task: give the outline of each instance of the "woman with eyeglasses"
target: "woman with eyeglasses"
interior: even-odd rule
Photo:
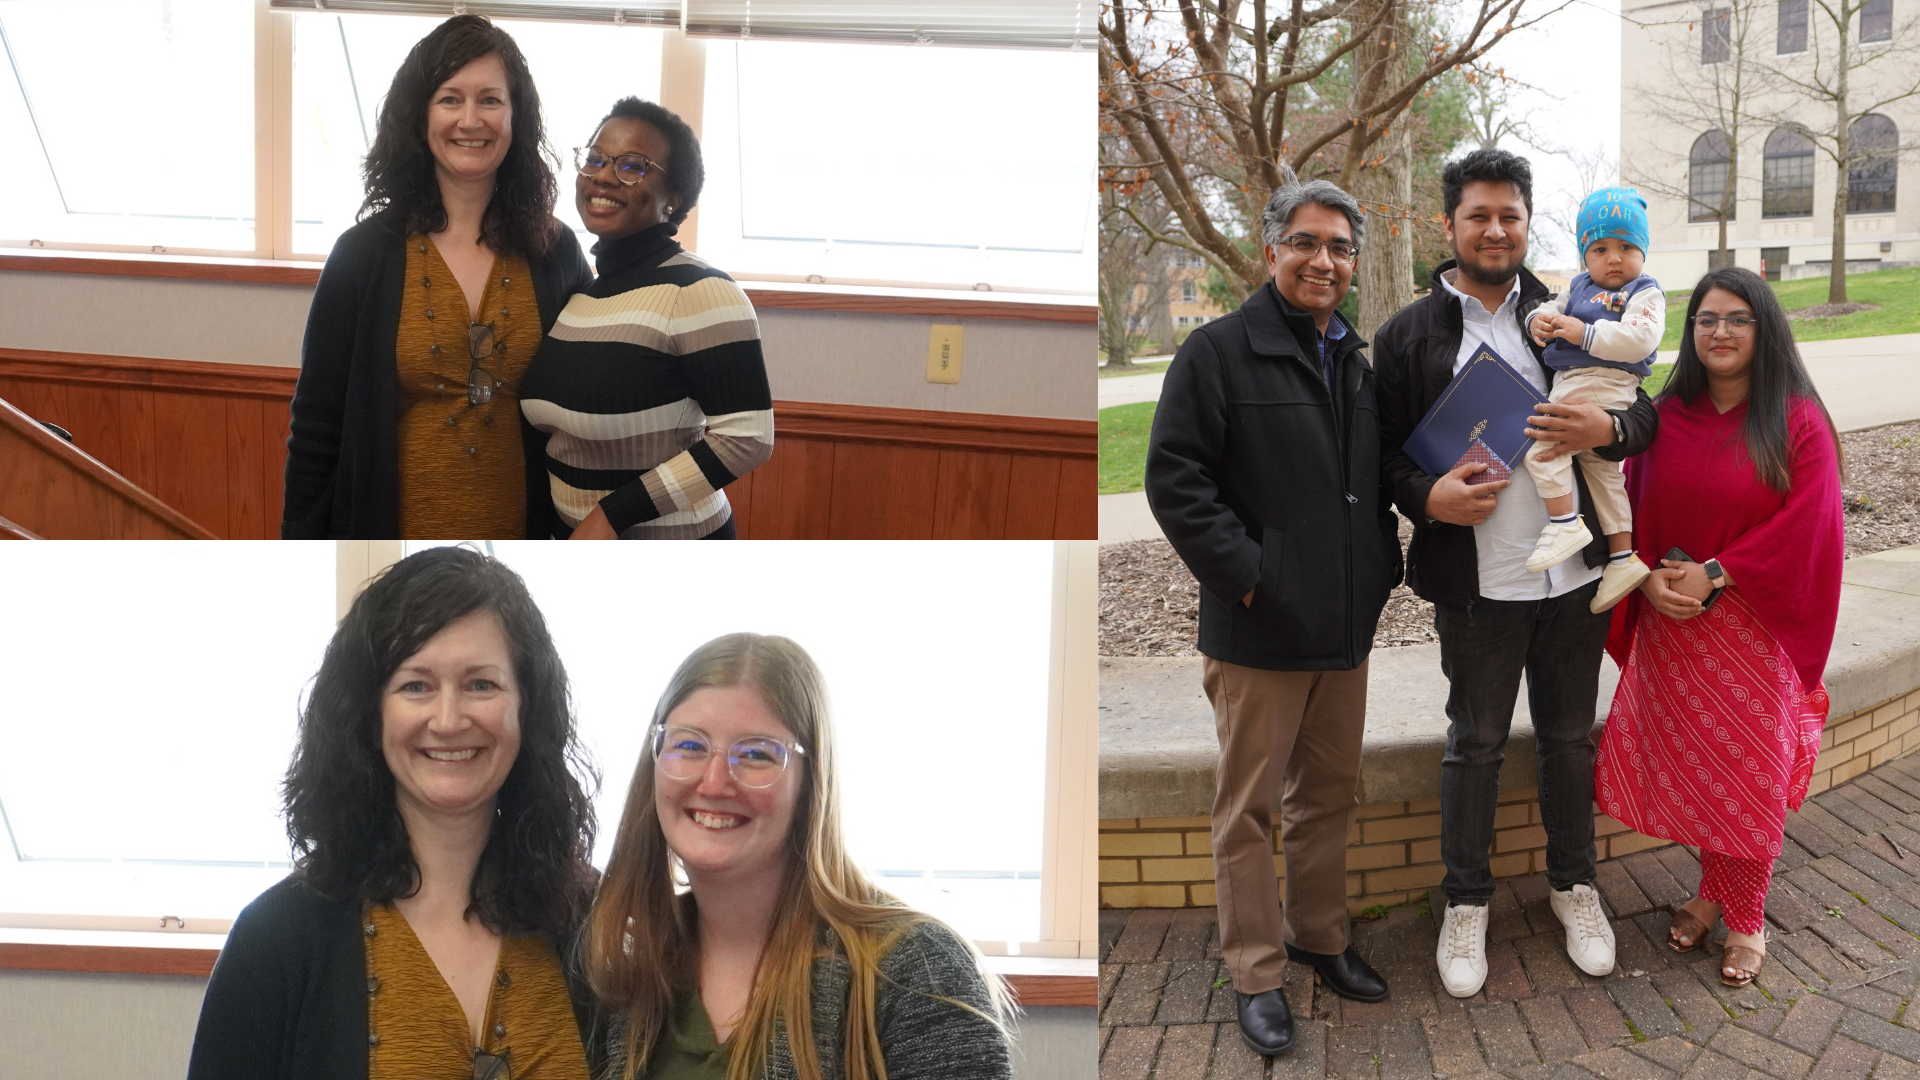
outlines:
[[[415,553],[387,570],[356,599],[328,647],[304,707],[283,796],[296,869],[244,909],[233,926],[207,985],[190,1062],[188,1080],[404,1080],[471,1076],[476,1080],[587,1080],[585,1037],[592,1010],[574,951],[596,880],[589,859],[596,825],[587,789],[597,781],[576,739],[565,671],[545,623],[518,574],[470,549],[442,547]]]
[[[654,712],[647,752],[634,773],[613,853],[589,920],[585,953],[588,979],[610,1021],[599,1042],[608,1080],[821,1080],[1009,1080],[1006,998],[997,978],[982,973],[975,950],[951,929],[882,892],[853,865],[842,843],[834,747],[825,688],[811,657],[790,639],[741,633],[714,639],[694,651],[676,671]]]
[[[1710,270],[1691,293],[1679,356],[1655,403],[1661,418],[1658,436],[1646,453],[1626,465],[1640,558],[1656,570],[1615,612],[1608,649],[1623,669],[1596,762],[1595,800],[1605,812],[1642,833],[1700,848],[1700,894],[1674,913],[1667,942],[1678,953],[1699,948],[1717,921],[1728,927],[1719,973],[1724,984],[1744,987],[1758,974],[1765,951],[1763,908],[1788,809],[1797,809],[1807,793],[1829,704],[1822,679],[1836,624],[1844,546],[1841,492],[1844,464],[1837,432],[1798,354],[1789,324],[1771,288],[1749,269]]]
[[[729,276],[681,248],[673,236],[692,210],[705,183],[699,141],[684,120],[656,103],[628,97],[616,103],[587,146],[576,149],[575,205],[587,229],[600,238],[593,248],[599,278],[573,296],[552,326],[526,374],[520,397],[521,413],[544,438],[542,459],[533,462],[551,499],[553,536],[580,539],[732,539],[736,530],[724,487],[770,458],[773,445],[772,404],[754,311],[743,290]]]
[[[543,538],[553,531],[537,432],[522,424],[518,409],[523,371],[569,295],[592,279],[573,234],[552,216],[557,183],[541,156],[544,143],[539,97],[514,39],[479,15],[460,15],[441,24],[413,47],[393,79],[364,168],[367,190],[360,222],[338,238],[313,296],[292,409],[282,522],[282,538]]]

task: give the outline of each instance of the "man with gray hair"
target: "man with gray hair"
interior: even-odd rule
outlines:
[[[1145,492],[1162,530],[1201,585],[1198,646],[1221,749],[1210,825],[1223,956],[1236,989],[1241,1034],[1255,1051],[1270,1056],[1290,1047],[1294,1028],[1281,988],[1287,960],[1311,965],[1332,991],[1364,1002],[1385,999],[1388,987],[1349,944],[1345,844],[1355,813],[1367,684],[1367,662],[1378,617],[1402,570],[1397,525],[1380,473],[1373,370],[1358,351],[1367,346],[1336,310],[1349,287],[1365,224],[1358,203],[1330,182],[1298,182],[1289,173],[1262,212],[1263,250],[1271,278],[1236,311],[1191,332],[1166,373],[1149,443]],[[1270,811],[1278,795],[1286,900],[1281,909]]]

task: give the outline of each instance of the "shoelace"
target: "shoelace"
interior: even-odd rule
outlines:
[[[1451,920],[1448,941],[1448,958],[1471,958],[1474,935],[1471,927],[1476,917],[1464,914],[1455,914]]]
[[[1592,892],[1582,893],[1574,892],[1570,894],[1573,908],[1580,930],[1585,936],[1601,937],[1601,926],[1604,921],[1601,913],[1597,894]]]

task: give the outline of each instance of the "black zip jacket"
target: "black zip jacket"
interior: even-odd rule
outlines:
[[[1194,330],[1180,348],[1165,377],[1151,434],[1145,472],[1145,495],[1164,533],[1201,585],[1198,647],[1203,654],[1222,661],[1269,670],[1352,670],[1367,658],[1381,609],[1402,571],[1396,519],[1381,479],[1373,371],[1359,352],[1368,345],[1349,327],[1334,347],[1332,393],[1323,378],[1313,318],[1289,306],[1270,281],[1233,313]],[[1251,608],[1240,601],[1252,590]]]
[[[1407,551],[1406,578],[1414,593],[1429,601],[1465,605],[1479,596],[1477,550],[1473,528],[1432,521],[1425,512],[1428,494],[1439,477],[1423,472],[1403,450],[1404,443],[1451,380],[1463,333],[1461,303],[1444,285],[1441,274],[1457,265],[1450,259],[1434,269],[1428,295],[1396,313],[1377,333],[1373,345],[1382,444],[1379,458],[1395,503],[1416,527]],[[1623,438],[1613,445],[1594,449],[1597,455],[1616,462],[1645,451],[1658,432],[1658,416],[1643,389],[1629,409],[1609,413],[1618,419]],[[1582,520],[1594,538],[1581,554],[1589,569],[1604,564],[1608,551],[1582,469],[1573,469]],[[1553,296],[1552,291],[1524,268],[1519,270],[1520,294],[1516,312],[1530,356],[1551,381],[1540,347],[1525,333],[1524,313]]]

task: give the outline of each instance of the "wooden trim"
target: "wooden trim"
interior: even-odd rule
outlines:
[[[1097,459],[1097,421],[1013,416],[793,401],[775,401],[776,445],[779,438],[812,439],[865,444],[1044,455],[1090,460]],[[66,384],[141,388],[289,401],[300,371],[296,368],[0,348],[0,377]]]
[[[86,274],[314,286],[320,278],[321,264],[305,261],[284,261],[198,256],[103,252],[41,252],[45,249],[0,249],[0,271]],[[1016,300],[983,300],[758,288],[750,281],[740,283],[755,307],[1057,322],[1091,325],[1097,323],[1097,307],[1090,305],[1027,303]]]
[[[0,539],[25,540],[38,540],[43,538],[32,532],[3,517],[0,517]]]
[[[776,449],[780,438],[820,439],[840,442],[1044,455],[1097,460],[1097,421],[948,412],[884,407],[788,401],[774,401]]]
[[[145,358],[0,348],[0,378],[16,378],[76,385],[130,387],[290,401],[299,373],[299,368],[200,361]]]
[[[0,251],[0,270],[246,282],[314,286],[320,277],[320,267],[315,263],[173,255],[161,256],[100,252],[61,252],[57,254],[23,254]]]
[[[21,943],[0,943],[0,969],[126,974],[209,976],[219,950],[203,948],[165,948],[124,946]]]
[[[209,976],[218,956],[218,950],[205,948],[170,948],[98,945],[0,943],[0,969],[124,974]],[[1097,976],[1012,973],[1004,977],[1017,1002],[1023,1006],[1067,1006],[1094,1007],[1097,1003]]]

